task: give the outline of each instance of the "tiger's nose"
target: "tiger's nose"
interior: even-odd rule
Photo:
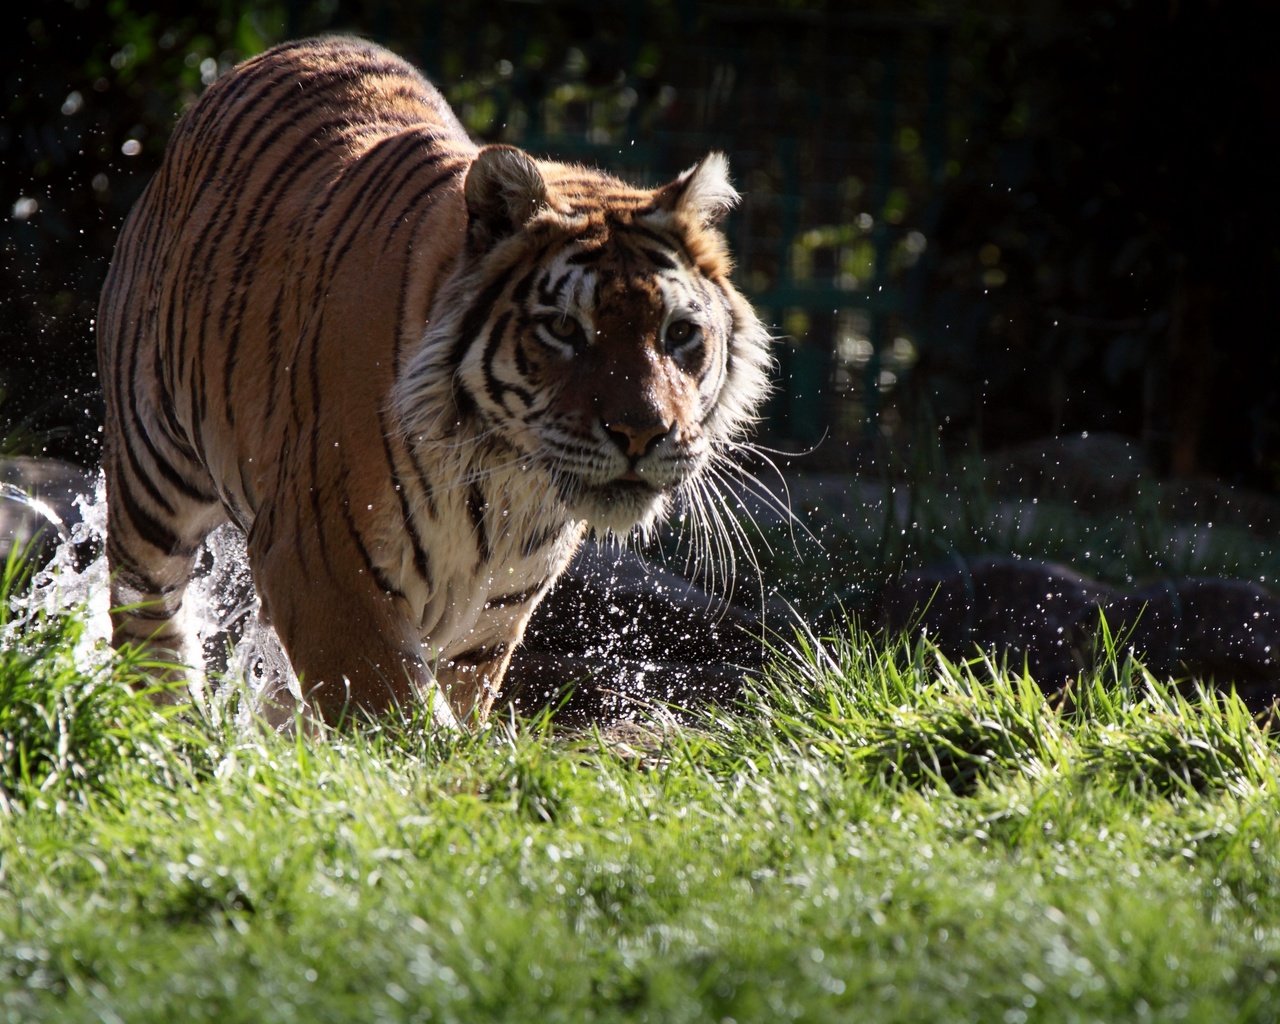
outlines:
[[[651,424],[636,426],[620,421],[603,424],[604,430],[624,454],[631,458],[638,458],[651,452],[673,429],[675,425]]]

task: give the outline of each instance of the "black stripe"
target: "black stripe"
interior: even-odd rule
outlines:
[[[185,172],[176,176],[172,190],[165,190],[170,208],[188,209],[212,183],[225,176],[225,168],[232,165],[242,152],[243,143],[235,136],[240,127],[247,123],[252,127],[261,106],[272,106],[276,86],[287,85],[294,80],[293,68],[273,67],[250,62],[233,75],[227,75],[217,80],[180,120],[168,147],[174,159],[165,159],[165,165],[180,166]],[[257,94],[242,103],[242,97],[255,89]]]
[[[380,413],[379,418],[384,451],[393,483],[393,488],[398,499],[403,524],[411,542],[414,566],[420,578],[429,590],[434,588],[429,565],[429,561],[424,542],[418,530],[416,519],[411,512],[405,485],[401,478],[383,415]]]
[[[435,492],[435,488],[420,461],[416,447],[411,443],[406,445],[414,471],[416,480],[425,498],[429,515],[433,518],[438,518],[439,510]]]
[[[305,74],[295,65],[281,63],[276,65],[250,66],[220,80],[193,109],[193,152],[197,154],[213,152],[219,155],[199,183],[197,194],[225,175],[223,168],[232,165],[256,167],[257,163],[245,151],[251,140],[264,129],[269,133],[268,145],[279,139],[277,128],[300,122],[302,111],[326,109],[325,90],[340,76],[320,70]],[[245,128],[243,142],[232,137],[241,126]],[[242,107],[238,101],[242,95],[249,96]]]
[[[299,558],[299,565],[304,564],[307,547],[306,541],[309,536],[314,542],[313,547],[318,551],[322,568],[330,579],[339,580],[329,553],[329,544],[325,535],[326,514],[321,499],[317,470],[317,457],[318,445],[316,437],[311,437],[310,471],[312,483],[308,488],[308,495],[314,529],[310,531],[303,529],[297,530],[295,543]]]
[[[206,449],[204,437],[205,433],[207,396],[205,375],[192,367],[190,373],[190,381],[187,389],[191,402],[192,411],[190,429],[192,443],[203,460]]]
[[[214,504],[218,498],[183,476],[157,448],[142,423],[141,406],[134,389],[138,381],[138,357],[141,346],[135,337],[130,348],[131,358],[126,373],[115,382],[126,387],[124,408],[120,409],[119,427],[125,457],[132,476],[143,488],[154,503],[170,516],[177,516],[177,509],[170,499],[172,495],[163,492],[152,474],[155,469],[167,484],[189,500],[204,504]],[[147,461],[145,468],[139,455],[146,455]]]
[[[118,508],[124,511],[129,520],[134,535],[167,556],[180,557],[188,557],[195,554],[197,547],[184,545],[179,535],[142,508],[137,502],[127,486],[127,482],[117,475],[114,492]]]
[[[505,408],[504,391],[514,393],[528,406],[532,405],[534,397],[531,392],[517,385],[499,381],[493,371],[493,363],[512,318],[511,312],[504,312],[494,323],[485,346],[483,361],[484,379],[486,393],[494,404]]]
[[[598,445],[572,437],[558,439],[556,443],[558,448],[566,454],[577,454],[587,456],[593,456],[598,455],[599,451]]]
[[[192,467],[200,476],[200,481],[192,480],[181,472],[153,442],[149,433],[141,423],[135,408],[127,421],[121,424],[122,431],[130,443],[124,445],[132,469],[154,500],[170,514],[175,516],[176,510],[168,495],[162,495],[148,470],[155,469],[166,484],[189,501],[206,505],[217,504],[220,499],[217,493],[201,486],[205,479],[209,479],[207,472],[198,463],[192,462]],[[146,472],[138,460],[138,447],[142,447],[149,458]],[[129,426],[136,426],[137,430],[130,430]]]
[[[484,604],[484,609],[496,609],[522,605],[526,603],[540,593],[550,580],[543,580],[533,586],[521,591],[489,598]]]
[[[460,367],[468,349],[491,314],[493,307],[504,291],[509,281],[510,270],[486,286],[471,304],[464,315],[454,340],[447,366],[450,371],[455,371]]]
[[[490,560],[492,553],[485,523],[485,516],[486,504],[482,493],[477,485],[473,484],[469,489],[466,502],[468,514],[472,524],[476,539],[477,550],[482,564],[486,563]]]
[[[164,429],[166,440],[176,448],[187,459],[193,462],[197,461],[196,454],[185,437],[173,404],[171,388],[167,382],[162,382],[160,389],[160,408],[161,424]],[[214,495],[208,493],[208,500],[213,500]]]
[[[185,588],[186,580],[172,584],[160,584],[153,578],[136,562],[131,553],[124,549],[120,533],[114,530],[109,532],[106,545],[112,578],[139,593],[155,596],[163,596]]]
[[[515,285],[512,291],[512,302],[516,305],[523,307],[541,270],[540,266],[534,264]]]
[[[232,521],[244,533],[248,533],[248,525],[253,518],[239,501],[235,500],[234,496],[229,496],[224,505]],[[255,496],[247,496],[248,503],[251,508],[257,505]]]
[[[210,143],[215,132],[225,143],[231,143],[230,135],[242,122],[253,119],[259,105],[276,99],[274,89],[281,85],[293,90],[298,78],[296,66],[269,60],[265,56],[248,62],[232,74],[225,75],[214,82],[184,120],[193,141],[192,150],[197,153],[215,153],[224,159],[233,159],[241,151],[239,146],[227,145],[225,150]],[[199,184],[199,189],[204,189],[214,178],[220,160],[214,163]],[[252,90],[255,95],[243,106],[238,105],[240,98]]]
[[[122,374],[117,370],[116,386],[119,403],[117,427],[121,436],[118,448],[123,450],[124,466],[147,493],[151,500],[170,516],[175,515],[175,509],[149,474],[144,471],[139,460],[139,448],[145,448],[152,462],[156,462],[156,454],[148,438],[141,436],[139,411],[140,405],[135,392],[139,346],[135,338],[129,347],[130,359],[126,371]]]
[[[318,501],[320,474],[320,432],[324,410],[320,370],[320,346],[317,341],[323,336],[323,308],[317,305],[317,313],[313,327],[302,341],[309,342],[306,349],[308,357],[308,381],[311,392],[308,425],[310,446],[309,459],[313,488],[312,492],[313,502]],[[322,552],[327,568],[329,564],[326,549],[322,546]]]
[[[171,610],[161,603],[152,601],[130,605],[126,613],[130,619],[150,622],[165,623],[176,617],[181,608],[181,601]]]
[[[346,119],[339,118],[321,123],[313,132],[309,132],[286,154],[272,163],[287,170],[283,173],[267,176],[267,184],[249,201],[247,196],[223,205],[232,214],[224,219],[229,230],[233,220],[239,219],[241,226],[234,240],[224,238],[207,253],[203,275],[211,278],[214,261],[225,253],[236,258],[224,297],[219,303],[218,326],[226,346],[223,370],[223,394],[232,395],[232,379],[239,354],[240,332],[230,329],[241,325],[253,289],[249,278],[257,270],[268,236],[267,226],[276,214],[278,197],[283,195],[315,165],[332,160],[332,155],[316,145],[316,135],[344,126]],[[203,290],[202,323],[212,319],[213,289],[206,285]],[[331,199],[327,198],[324,204],[311,215],[313,223],[320,221]],[[234,424],[234,403],[227,403],[224,409],[228,425]],[[199,357],[203,362],[204,332],[202,327]],[[261,151],[264,156],[271,143]],[[245,210],[243,217],[235,216]],[[324,279],[323,268],[319,278]]]
[[[460,420],[469,421],[477,419],[479,415],[478,408],[473,397],[462,386],[459,378],[455,374],[453,381],[452,398]]]
[[[514,344],[514,359],[517,372],[524,378],[528,378],[531,375],[532,367],[525,347],[523,335],[518,335]]]
[[[564,525],[556,525],[535,531],[526,537],[521,546],[521,555],[525,558],[530,558],[560,537],[565,529]]]
[[[309,345],[307,349],[309,375],[312,386],[312,423],[318,423],[320,414],[320,346],[317,341],[323,336],[322,323],[323,319],[324,297],[336,267],[348,250],[362,225],[352,218],[353,226],[339,249],[336,234],[329,237],[322,255],[311,299],[311,308],[319,311],[314,327],[308,334]],[[312,224],[319,224],[327,213],[335,198],[335,191],[331,190],[324,200],[312,213]],[[375,166],[365,165],[367,177],[357,194],[357,203],[367,188],[377,182]]]
[[[540,415],[544,410],[537,408],[536,403],[536,396],[534,392],[514,384],[503,383],[504,393],[516,396],[524,405],[526,409],[525,415],[533,414]],[[514,412],[504,399],[503,407],[509,413]]]
[[[572,272],[564,272],[549,289],[544,282],[538,284],[538,298],[544,305],[558,308],[561,291],[566,283],[572,276]]]
[[[272,132],[273,116],[279,113],[289,114],[298,102],[313,102],[295,83],[295,68],[287,66],[269,70],[260,83],[256,74],[231,76],[228,96],[216,98],[209,94],[191,112],[203,116],[203,125],[197,120],[190,122],[194,137],[193,150],[198,153],[215,152],[219,158],[210,162],[205,173],[191,191],[196,198],[220,179],[229,177],[232,166],[256,167],[270,148],[278,142],[278,136]],[[209,240],[216,228],[221,233],[225,216],[215,215],[206,221],[200,234],[170,273],[181,285],[181,301],[185,309],[190,304],[193,281],[193,264],[199,254],[207,256],[204,273],[195,275],[194,284],[208,283],[208,261],[214,249]],[[187,343],[191,340],[184,331],[177,336],[183,343],[176,355],[180,365],[191,366],[194,362],[187,356]],[[240,91],[247,91],[250,85],[259,86],[257,93],[242,108],[231,104]],[[253,153],[246,150],[259,134],[266,134],[266,140]],[[286,85],[285,96],[290,102],[282,109],[276,87]],[[223,202],[218,214],[235,212],[236,204]],[[241,139],[236,133],[243,123],[246,129]]]
[[[267,355],[268,382],[266,392],[267,396],[273,396],[277,393],[281,360],[280,345],[282,333],[282,312],[285,296],[287,279],[283,274],[277,286],[276,297],[272,304],[267,326],[267,339],[266,343]],[[289,250],[293,250],[296,239],[290,236],[287,246]]]
[[[343,219],[345,235],[339,244],[335,233],[327,246],[321,272],[325,279],[329,279],[356,239],[368,230],[370,224],[377,221],[364,217],[362,208],[373,196],[380,197],[385,194],[382,190],[375,194],[373,190],[380,187],[391,192],[391,199],[396,195],[381,176],[387,169],[380,165],[390,158],[398,163],[407,158],[416,146],[417,140],[413,135],[384,138],[360,156],[358,164],[348,170],[349,177],[344,179],[344,188],[340,195],[344,202]],[[335,188],[317,210],[316,221],[326,214],[333,198],[339,195]],[[361,173],[363,179],[357,184],[352,171]],[[384,210],[389,199],[383,202]]]
[[[453,656],[448,659],[449,665],[467,667],[478,667],[502,658],[507,653],[507,643],[500,642],[492,645],[483,645],[472,648]]]
[[[666,253],[650,249],[645,246],[638,246],[635,250],[647,258],[659,269],[669,271],[673,271],[678,269],[677,264],[666,255]]]
[[[344,499],[340,503],[343,518],[350,536],[365,565],[366,570],[382,591],[390,595],[401,598],[406,597],[391,581],[384,572],[374,561],[350,509],[348,501]]]
[[[432,140],[423,133],[412,132],[402,136],[407,144],[403,154],[397,149],[389,153],[380,154],[380,159],[393,161],[391,168],[379,167],[378,171],[384,174],[402,166],[407,159],[414,156],[420,157],[416,162],[403,167],[403,172],[394,183],[383,182],[383,201],[371,211],[367,223],[376,225],[385,217],[392,204],[401,198],[402,190],[428,169],[436,166],[450,154],[446,150],[427,150]],[[433,176],[427,191],[433,191],[442,178],[450,176],[451,171],[447,169],[441,174]],[[376,147],[361,159],[367,159],[375,154]],[[419,192],[414,197],[419,199],[423,193]]]
[[[465,170],[466,164],[462,163],[445,169],[421,187],[407,200],[402,205],[405,211],[415,209],[420,202],[434,191],[447,180],[456,177]],[[392,236],[397,232],[407,219],[398,220],[392,226]],[[457,159],[456,154],[451,154]]]
[[[190,253],[204,253],[203,265],[197,269],[193,264],[188,265],[184,279],[184,295],[189,295],[191,284],[198,286],[209,279],[215,261],[221,259],[225,250],[236,253],[255,226],[261,206],[267,197],[282,190],[307,169],[309,161],[297,162],[308,152],[313,152],[317,160],[331,157],[317,141],[329,133],[353,126],[350,112],[305,126],[305,132],[283,159],[276,157],[270,166],[290,168],[290,175],[267,175],[265,185],[252,200],[240,193],[219,204],[216,215],[207,219]],[[298,81],[251,123],[244,144],[234,145],[229,132],[219,132],[218,144],[234,152],[235,167],[253,170],[265,164],[268,153],[281,143],[280,126],[300,123],[302,111],[325,111],[325,97],[319,90],[302,88],[304,81]],[[247,224],[232,243],[224,237],[231,225],[247,207]],[[208,302],[210,289],[206,289],[201,324],[211,318]],[[237,265],[232,289],[238,287],[245,260],[242,256]],[[246,152],[246,147],[260,132],[266,136],[252,152]],[[255,104],[265,98],[277,98],[269,87],[255,97]],[[220,241],[216,246],[208,243],[214,232]],[[241,174],[234,177],[238,184],[246,184]],[[204,356],[202,337],[199,355]],[[312,81],[324,76],[307,76]]]
[[[361,48],[344,48],[339,51],[345,57],[334,69],[324,68],[305,76],[307,85],[316,89],[328,87],[331,83],[343,86],[366,77],[402,78],[411,81],[415,78],[410,67],[398,58],[387,59],[375,50]]]
[[[405,257],[397,300],[396,333],[394,344],[393,366],[398,370],[401,364],[403,326],[405,321],[410,282],[414,279],[413,271],[415,267],[411,254]],[[439,186],[459,173],[461,167],[451,167],[443,171],[415,193],[401,208],[402,215],[395,220],[387,240],[388,246],[401,226],[409,222],[409,212],[417,209],[422,200],[433,193]],[[418,226],[431,207],[425,205],[414,220],[414,230],[408,235],[410,245]],[[383,211],[375,216],[384,216]]]
[[[367,175],[346,207],[344,218],[348,231],[339,245],[336,236],[331,237],[324,252],[318,279],[318,286],[326,287],[337,275],[339,265],[350,251],[351,247],[371,223],[377,223],[376,218],[367,218],[361,215],[361,207],[373,193],[374,188],[384,184],[381,175],[383,169],[375,162],[363,163]],[[403,321],[403,305],[409,270],[412,266],[412,256],[406,258],[406,277],[402,280],[400,301],[402,305],[393,328],[395,332],[394,347],[395,356],[393,366],[399,367],[400,327]],[[415,201],[437,188],[440,182],[452,176],[452,171],[446,171],[433,178],[429,185],[415,196]],[[438,153],[410,169],[411,174],[438,161]],[[316,211],[315,222],[326,213],[332,196]],[[312,348],[312,363],[318,360],[318,345]],[[321,300],[318,290],[314,299],[318,305]],[[380,209],[385,210],[391,200],[386,200]],[[396,160],[404,159],[404,155],[397,154]],[[416,144],[418,140],[411,136],[410,141]],[[365,154],[363,161],[371,155]]]
[[[686,265],[692,267],[695,263],[682,238],[655,230],[635,222],[629,229],[648,239],[667,251],[672,251],[678,254]]]
[[[290,418],[293,428],[300,437],[304,434],[304,428],[299,391],[301,385],[300,381],[299,364],[306,339],[305,333],[308,328],[308,318],[303,315],[299,309],[295,314],[295,335],[292,347],[285,360],[289,372],[288,391]],[[295,290],[298,297],[298,304],[301,308],[302,288]]]

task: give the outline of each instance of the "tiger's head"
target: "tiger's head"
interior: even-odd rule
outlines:
[[[479,151],[465,178],[466,233],[450,300],[430,332],[428,348],[448,352],[454,409],[532,469],[543,471],[571,514],[598,529],[622,532],[651,523],[666,510],[670,499],[718,454],[739,440],[767,391],[768,334],[749,305],[729,281],[730,262],[717,223],[737,199],[722,155],[715,152],[662,188],[637,189],[595,170],[537,161],[513,146],[490,146]]]

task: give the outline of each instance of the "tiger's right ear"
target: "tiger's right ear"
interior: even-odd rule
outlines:
[[[507,145],[491,145],[480,149],[465,178],[464,193],[468,216],[468,242],[477,250],[485,250],[522,227],[547,203],[547,185],[531,156],[518,148]]]

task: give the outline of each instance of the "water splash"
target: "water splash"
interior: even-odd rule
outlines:
[[[24,491],[16,485],[8,482],[0,482],[0,498],[14,502],[23,506],[44,518],[54,527],[62,541],[68,541],[70,535],[65,523],[53,507],[41,499]]]
[[[29,587],[11,596],[9,620],[0,633],[0,644],[9,647],[20,645],[22,634],[41,620],[73,613],[81,615],[86,627],[73,653],[76,666],[84,672],[96,671],[106,663],[111,629],[105,556],[102,552],[105,529],[105,486],[101,478],[93,494],[80,495],[73,501],[79,517],[69,526],[48,506],[21,493],[12,494],[8,485],[3,495],[41,513],[55,526],[61,539],[49,561],[34,574]]]
[[[273,628],[261,621],[258,599],[252,585],[244,534],[229,523],[210,534],[197,558],[195,573],[183,601],[180,623],[192,661],[188,681],[195,701],[215,716],[231,714],[247,723],[255,710],[287,694],[300,701],[301,688]],[[49,520],[61,538],[50,560],[34,574],[30,586],[11,597],[9,622],[0,630],[0,646],[18,646],[25,631],[44,618],[79,613],[86,626],[73,653],[76,666],[87,673],[101,669],[109,659],[111,634],[109,580],[105,553],[106,521],[105,480],[100,474],[93,492],[74,499],[77,517],[69,527],[51,507],[20,492],[12,495],[8,484],[0,496],[21,502]]]

